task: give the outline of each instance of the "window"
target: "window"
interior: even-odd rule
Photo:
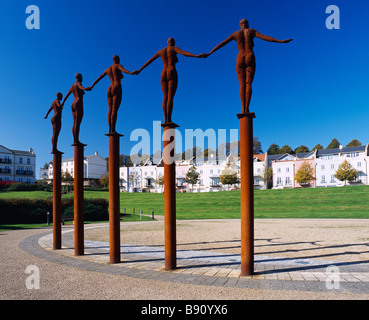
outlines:
[[[357,167],[361,167],[361,162],[358,162],[357,165]]]
[[[200,174],[203,174],[203,170],[200,170]]]
[[[210,174],[214,173],[213,172],[213,170],[210,170]]]
[[[321,178],[321,182],[324,183],[326,182],[325,175],[322,175]]]
[[[23,162],[23,158],[21,156],[19,159],[19,163],[22,164]]]
[[[277,177],[277,185],[282,185],[282,178],[281,177]]]
[[[289,168],[287,166],[286,171],[287,172],[289,172]]]
[[[325,170],[325,165],[321,165],[321,169],[324,170]]]
[[[286,177],[285,181],[285,185],[290,185],[291,183],[290,177]]]
[[[335,181],[335,176],[333,175],[331,175],[331,181],[329,182],[335,182],[336,180]]]
[[[27,158],[27,164],[30,164],[30,158]]]
[[[334,164],[331,164],[331,169],[334,169]]]
[[[354,153],[350,153],[346,154],[346,157],[358,157],[359,156],[359,152],[352,152]]]
[[[278,172],[280,173],[281,172],[281,168],[278,168],[277,171]]]
[[[212,186],[219,186],[220,184],[220,178],[213,178],[212,181]]]

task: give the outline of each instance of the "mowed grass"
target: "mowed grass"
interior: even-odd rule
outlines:
[[[255,218],[348,218],[365,219],[369,218],[369,186],[348,186],[346,187],[298,189],[272,190],[255,190]],[[177,219],[207,219],[240,218],[240,191],[227,191],[223,192],[197,193],[177,193]],[[137,215],[141,209],[144,214],[151,215],[152,209],[156,215],[164,215],[164,195],[155,193],[120,193],[121,213],[125,208],[127,213],[132,213],[134,207]],[[0,192],[0,198],[45,198],[53,196],[50,192],[36,192]],[[108,199],[108,192],[102,191],[85,191],[85,198],[101,198]],[[66,198],[73,197],[73,193],[62,196]]]

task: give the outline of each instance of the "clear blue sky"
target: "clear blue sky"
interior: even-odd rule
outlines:
[[[294,38],[293,42],[286,44],[268,43],[256,38],[255,49],[257,65],[251,109],[256,115],[254,122],[254,135],[258,137],[265,152],[273,142],[281,147],[287,143],[294,149],[302,144],[312,148],[319,143],[325,147],[336,137],[344,146],[356,137],[364,144],[369,143],[369,89],[368,72],[369,44],[368,25],[369,5],[368,1],[316,0],[275,0],[253,1],[249,0],[163,1],[142,0],[138,1],[73,1],[19,0],[2,3],[2,16],[0,20],[0,104],[1,108],[0,127],[0,144],[12,149],[27,149],[32,146],[37,155],[37,169],[52,159],[51,150],[51,114],[47,120],[43,118],[59,90],[65,95],[75,80],[74,75],[78,72],[83,73],[83,84],[88,87],[112,62],[112,55],[118,54],[124,67],[131,71],[136,70],[166,44],[168,37],[175,37],[177,47],[196,54],[207,52],[239,28],[240,18],[248,18],[251,27],[262,33],[280,39]],[[178,70],[179,84],[174,103],[173,121],[180,125],[180,129],[237,129],[239,125],[236,113],[240,113],[239,86],[235,70],[235,63],[237,52],[236,43],[232,42],[206,59],[196,59],[179,56]],[[133,129],[142,128],[152,131],[152,121],[163,121],[160,75],[162,64],[160,58],[137,76],[125,75],[123,82],[123,100],[119,113],[117,131],[125,135],[121,142],[121,153],[128,153],[135,143],[128,140]],[[107,77],[85,96],[85,113],[81,128],[80,140],[88,145],[85,150],[86,155],[98,152],[104,157],[108,156],[108,139],[104,134],[108,132],[106,92],[110,82]],[[62,130],[59,139],[59,149],[65,153],[64,157],[73,157],[72,132],[71,96],[64,107]],[[325,25],[327,5],[336,4],[341,10],[341,30],[328,30]],[[28,30],[25,26],[26,17],[25,8],[32,4],[40,8],[40,30]]]

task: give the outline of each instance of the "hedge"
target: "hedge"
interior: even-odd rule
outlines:
[[[52,199],[0,199],[0,224],[21,224],[42,223],[46,223],[47,219],[47,212],[50,211],[50,222],[52,222]],[[109,213],[108,212],[109,205],[107,200],[103,199],[84,199],[84,221],[101,221],[108,220]],[[68,199],[66,200],[62,200],[62,216],[73,216],[74,206],[74,199]]]

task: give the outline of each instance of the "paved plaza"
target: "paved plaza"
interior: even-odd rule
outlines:
[[[145,289],[149,291],[150,285],[159,287],[163,285],[169,290],[150,299],[167,299],[173,289],[173,299],[286,299],[369,299],[369,257],[368,242],[369,220],[255,220],[255,275],[248,277],[240,277],[240,246],[237,220],[211,220],[177,221],[178,244],[177,248],[177,269],[172,271],[164,271],[163,220],[154,221],[121,223],[121,263],[109,264],[108,224],[93,224],[85,225],[85,254],[81,256],[74,256],[73,225],[63,225],[62,250],[52,250],[52,229],[41,229],[28,235],[23,231],[12,231],[0,233],[2,239],[11,234],[18,234],[17,250],[21,251],[22,259],[33,257],[43,262],[32,263],[38,265],[56,264],[59,270],[78,270],[91,275],[98,279],[87,285],[81,276],[81,286],[86,285],[86,293],[80,298],[95,299],[87,294],[91,287],[99,287],[99,282],[108,277],[127,279],[137,283],[128,290],[137,290],[137,295],[133,295],[131,299],[148,299]],[[14,293],[7,292],[9,283],[5,283],[0,293],[1,299],[36,299],[29,290],[25,296],[13,296]],[[1,271],[5,282],[10,280],[5,277],[8,260],[1,259]],[[58,279],[55,284],[59,290],[65,290],[62,279]],[[64,293],[60,298],[73,299],[73,294]],[[53,272],[42,267],[41,275]],[[100,299],[110,298],[102,291]],[[23,261],[21,268],[25,268],[28,262]],[[46,286],[52,288],[53,284],[49,281]],[[198,294],[203,290],[209,292],[202,295]],[[181,294],[177,295],[178,286],[180,286]],[[27,278],[22,269],[23,279]],[[1,254],[5,254],[4,245]]]
[[[52,229],[48,229],[20,239],[18,245],[23,253],[66,267],[100,274],[154,281],[158,281],[162,283],[188,285],[189,293],[196,286],[211,288],[233,289],[244,293],[248,290],[260,292],[277,293],[296,294],[296,299],[304,295],[335,299],[344,297],[365,299],[369,297],[369,264],[368,237],[369,223],[365,220],[256,220],[255,255],[255,275],[248,277],[240,277],[240,253],[238,228],[239,220],[177,221],[178,244],[177,257],[177,269],[172,271],[164,271],[164,248],[162,240],[163,222],[161,218],[157,221],[122,223],[121,264],[109,264],[108,224],[85,225],[85,255],[74,257],[73,225],[63,226],[62,250],[52,250]],[[224,299],[230,298],[224,293]],[[3,291],[3,299],[7,295]]]

